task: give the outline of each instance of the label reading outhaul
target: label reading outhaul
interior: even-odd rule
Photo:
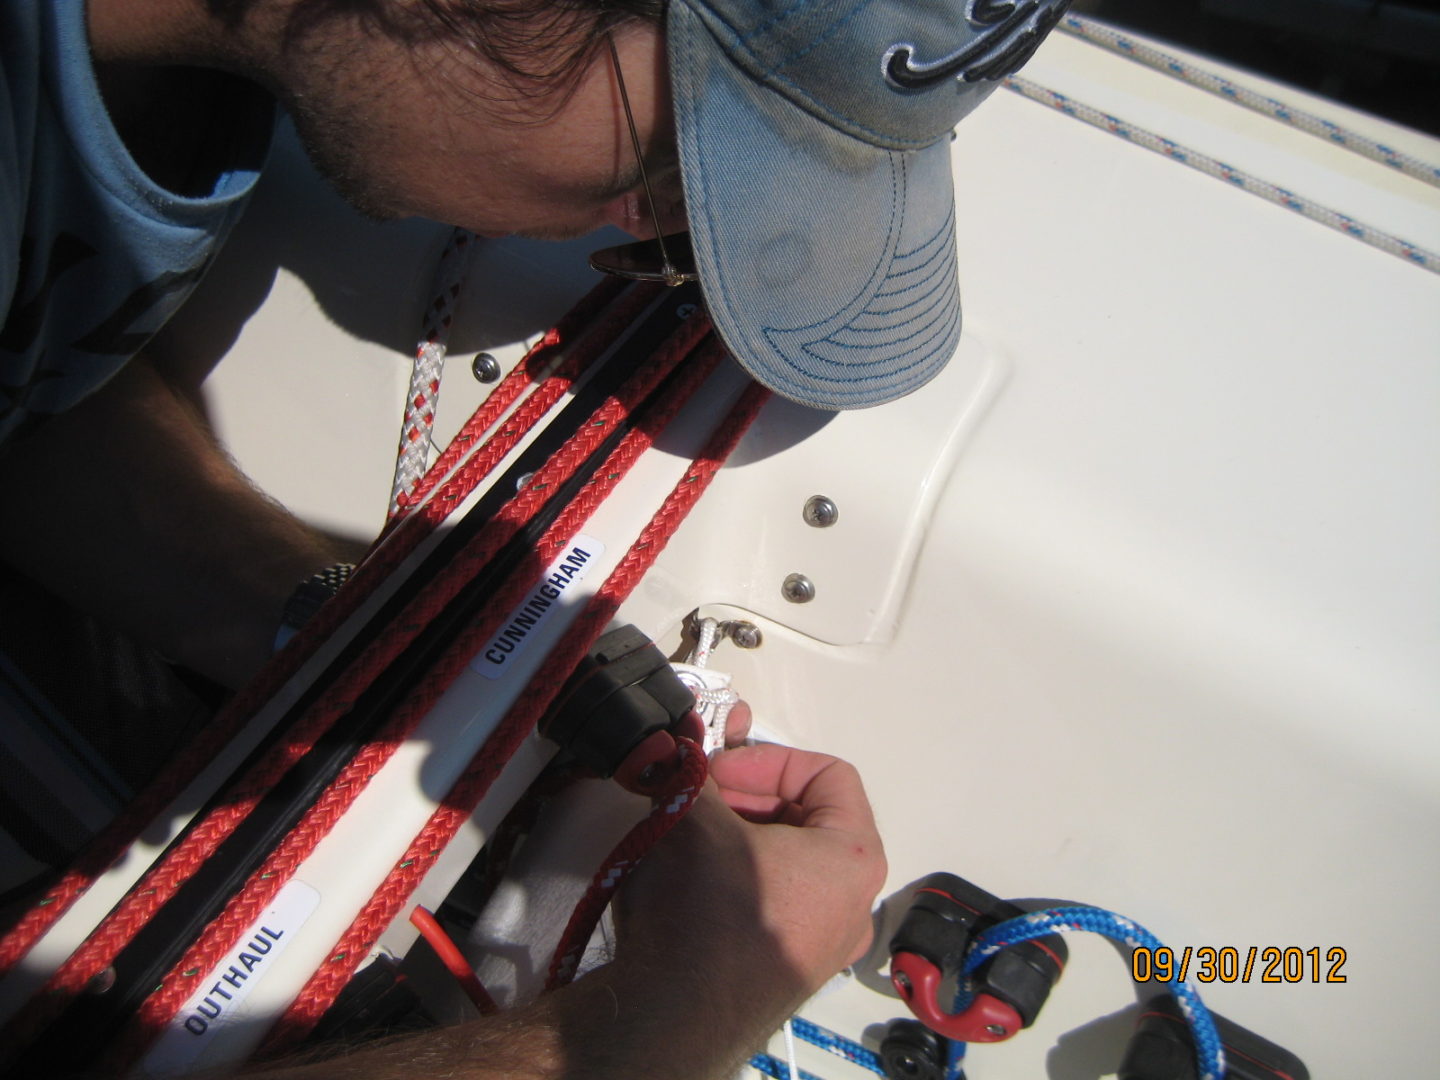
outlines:
[[[572,539],[546,571],[543,578],[509,616],[500,629],[471,662],[471,668],[489,679],[499,679],[507,672],[546,619],[560,608],[574,603],[574,588],[586,575],[605,548],[598,540],[584,535],[579,535]]]
[[[292,881],[286,884],[233,950],[214,968],[172,1021],[144,1062],[143,1071],[156,1076],[185,1070],[201,1056],[221,1030],[244,1015],[243,1004],[258,983],[275,966],[275,962],[319,904],[321,894],[302,881]]]

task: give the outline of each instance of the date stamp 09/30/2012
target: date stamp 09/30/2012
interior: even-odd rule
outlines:
[[[1345,983],[1347,979],[1342,970],[1347,958],[1346,949],[1339,947],[1253,946],[1244,947],[1187,946],[1181,949],[1136,947],[1131,954],[1131,975],[1137,983],[1195,980],[1204,984],[1217,983]]]

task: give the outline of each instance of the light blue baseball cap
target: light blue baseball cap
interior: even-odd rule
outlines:
[[[680,162],[696,264],[712,320],[735,357],[756,379],[787,398],[819,409],[874,406],[910,393],[936,375],[956,350],[960,331],[950,141],[951,129],[1025,60],[1059,19],[1071,0],[670,0],[666,23]]]

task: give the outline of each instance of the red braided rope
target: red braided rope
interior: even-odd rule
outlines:
[[[258,674],[122,812],[98,833],[55,885],[0,938],[0,979],[7,975],[88,888],[118,860],[134,839],[176,799],[187,784],[223,751],[254,713],[278,692],[332,633],[415,548],[462,498],[486,473],[477,469],[447,488],[422,526],[411,526],[403,537],[396,536],[359,568],[343,590]],[[523,388],[530,372],[541,370],[557,350],[568,346],[618,290],[608,277],[550,331],[511,374],[522,373],[506,391],[508,399],[485,402],[469,425],[459,436],[469,440],[452,455],[449,447],[422,483],[427,493],[464,453],[500,417]],[[631,298],[593,334],[585,336],[567,355],[566,362],[542,384],[545,406],[532,410],[528,418],[532,426],[613,339],[613,318],[632,320],[637,311],[652,300],[658,287],[632,291]],[[528,429],[519,418],[506,427],[516,440]]]
[[[387,926],[392,922],[445,847],[483,799],[490,786],[547,709],[568,676],[663,549],[771,394],[758,384],[750,384],[624,557],[552,650],[530,683],[537,691],[521,697],[474,758],[391,873],[337,943],[324,967],[317,971],[273,1029],[260,1054],[267,1057],[283,1052],[308,1035]]]
[[[310,650],[329,637],[474,490],[553,407],[574,382],[611,344],[616,336],[653,298],[658,287],[629,292],[571,345],[558,366],[501,427],[491,435],[459,471],[446,476],[468,448],[496,422],[513,401],[487,399],[456,439],[465,438],[467,446],[457,449],[454,441],[422,480],[416,498],[422,498],[444,479],[438,494],[418,509],[393,522],[337,596],[325,604],[295,638],[310,643]],[[524,363],[511,372],[539,370],[554,349],[567,343],[566,318],[534,347]],[[591,311],[610,290],[598,287],[581,304]],[[506,396],[519,393],[524,381],[516,378]]]
[[[128,1065],[170,1019],[199,982],[235,944],[413,730],[533,585],[532,576],[522,572],[512,575],[472,623],[453,640],[447,650],[393,714],[381,732],[349,764],[176,965],[140,1009],[117,1050],[121,1064]],[[653,440],[703,382],[723,354],[718,348],[702,349],[687,363],[644,421],[632,429],[537,543],[532,561],[536,575],[558,555]],[[551,460],[573,458],[576,466],[634,405],[617,397],[607,401],[588,425]],[[668,372],[687,351],[667,345],[648,363]],[[551,488],[555,481],[548,463],[525,489]],[[463,578],[463,553],[449,564],[452,573]]]
[[[620,278],[607,276],[559,321],[496,386],[412,490],[400,497],[400,514],[387,522],[382,537],[393,531],[399,519],[409,515],[499,419],[520,394],[553,359],[560,346],[569,344],[582,328],[586,328],[625,286]],[[628,325],[654,298],[655,288],[632,290],[627,299],[598,324],[587,339],[591,346],[583,354],[574,349],[567,355],[571,362],[553,372],[565,379],[566,384],[587,367],[615,336],[614,329]]]
[[[707,759],[700,747],[691,740],[681,738],[680,742],[681,767],[666,789],[654,798],[651,812],[628,832],[596,872],[586,892],[578,903],[559,940],[548,971],[546,991],[569,983],[573,979],[585,949],[601,916],[615,891],[646,854],[692,809],[708,774]]]
[[[354,701],[518,531],[608,435],[619,421],[645,399],[709,328],[703,318],[684,321],[660,349],[603,405],[577,435],[554,455],[449,564],[447,571],[426,585],[393,621],[346,669],[325,695],[294,724],[286,740],[253,766],[226,794],[225,801],[202,820],[146,874],[8,1027],[10,1049],[23,1046],[55,1018],[96,973],[103,970],[195,870],[228,837],[264,795],[352,705]]]

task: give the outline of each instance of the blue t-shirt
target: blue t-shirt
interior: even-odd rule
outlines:
[[[220,103],[208,139],[218,140],[222,151],[212,190],[200,197],[182,197],[160,187],[137,165],[108,116],[91,60],[83,0],[0,0],[0,441],[10,436],[28,417],[64,411],[104,383],[167,321],[199,280],[217,248],[242,211],[268,147],[274,108],[253,99]]]

